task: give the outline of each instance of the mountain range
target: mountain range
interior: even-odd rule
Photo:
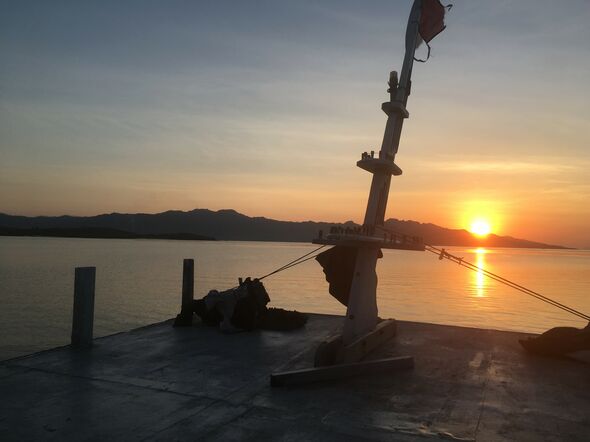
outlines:
[[[359,226],[351,221],[335,223],[307,221],[301,222],[283,221],[260,217],[250,217],[230,209],[215,211],[204,209],[195,209],[190,211],[178,211],[174,210],[153,214],[138,213],[134,214],[113,213],[87,217],[73,216],[48,216],[28,217],[0,213],[0,235],[45,236],[57,236],[135,238],[206,239],[256,241],[309,242],[321,231],[328,232],[331,226],[353,227]],[[566,248],[561,246],[547,244],[505,236],[490,234],[480,239],[464,229],[450,229],[432,224],[391,218],[386,221],[386,228],[407,235],[423,237],[425,243],[441,246],[468,246],[534,248]]]

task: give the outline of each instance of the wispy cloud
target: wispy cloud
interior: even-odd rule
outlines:
[[[514,173],[558,173],[578,169],[579,165],[567,164],[561,164],[550,161],[544,162],[507,161],[508,162],[494,161],[483,161],[455,161],[429,162],[427,167],[450,171],[471,172],[476,173],[487,172],[513,174]]]

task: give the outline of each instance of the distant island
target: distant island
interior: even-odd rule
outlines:
[[[5,214],[0,214],[0,236],[46,236],[100,238],[131,238],[205,240],[272,241],[281,242],[310,242],[322,230],[327,233],[332,226],[355,227],[359,225],[351,221],[343,223],[317,222],[312,221],[298,222],[282,221],[259,217],[250,217],[230,209],[215,211],[204,209],[196,209],[189,211],[169,211],[153,214],[138,213],[134,214],[113,213],[87,217],[69,216],[50,217],[46,216],[30,217]],[[464,229],[450,229],[432,224],[391,218],[384,223],[388,229],[411,236],[421,236],[425,243],[440,246],[493,247],[524,248],[566,249],[566,247],[493,234],[480,239]]]
[[[29,236],[52,237],[79,238],[125,239],[159,239],[182,240],[206,240],[213,241],[216,239],[208,236],[188,233],[141,234],[110,228],[90,227],[68,228],[8,228],[0,226],[0,236]]]

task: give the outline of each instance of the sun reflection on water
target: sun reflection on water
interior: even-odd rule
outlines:
[[[483,248],[479,248],[475,250],[476,256],[476,266],[479,268],[475,274],[475,281],[474,281],[476,296],[479,297],[486,297],[486,279],[483,270],[485,270],[486,265],[485,260],[485,254],[488,252]]]

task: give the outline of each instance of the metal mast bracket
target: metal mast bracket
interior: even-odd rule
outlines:
[[[376,158],[368,157],[364,157],[356,163],[358,167],[372,173],[387,173],[391,175],[398,176],[402,174],[402,169],[394,163],[388,159]]]
[[[409,118],[409,113],[406,108],[404,104],[398,101],[392,101],[388,102],[384,102],[381,107],[384,112],[389,116],[396,113],[402,118]]]

